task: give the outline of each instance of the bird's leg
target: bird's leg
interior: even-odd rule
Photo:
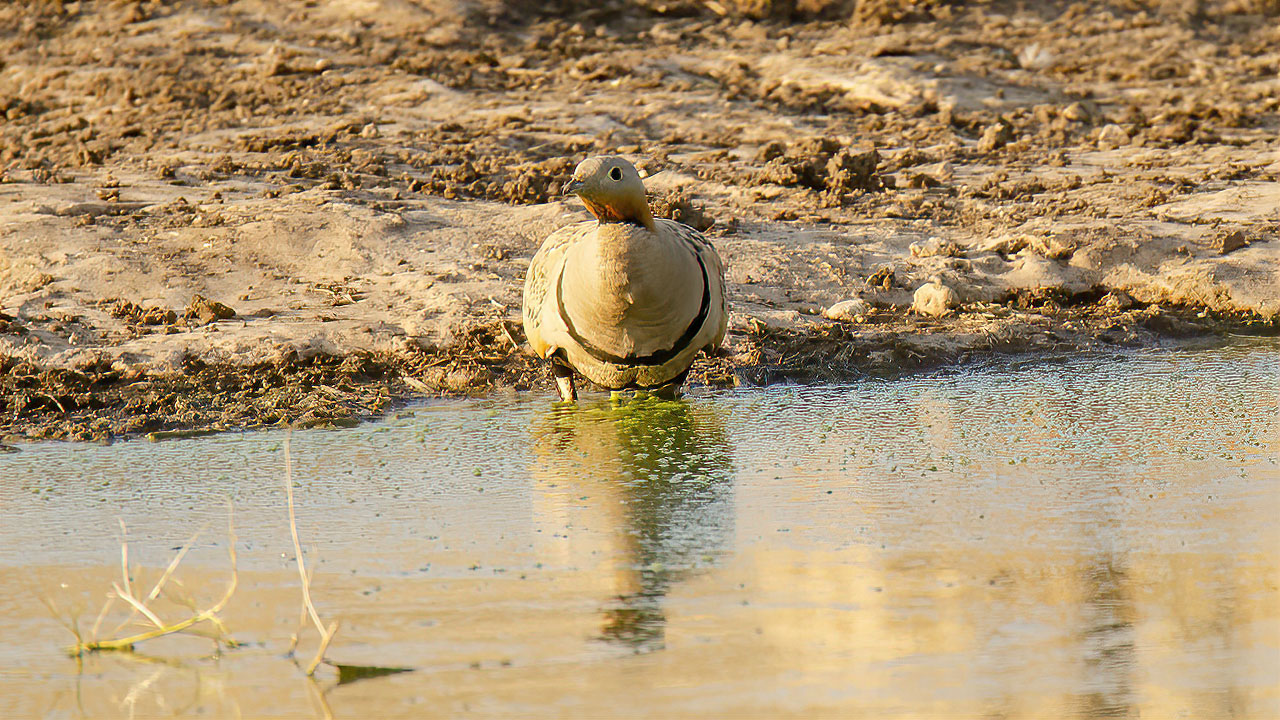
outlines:
[[[574,385],[573,372],[569,367],[553,362],[552,365],[552,370],[561,400],[566,402],[577,400],[576,390]]]
[[[670,400],[676,400],[680,395],[681,388],[687,377],[688,371],[686,370],[674,379],[663,385],[656,387],[651,390],[652,395],[661,399]]]
[[[664,400],[676,400],[680,394],[680,383],[673,382],[653,388],[650,392],[652,396]]]

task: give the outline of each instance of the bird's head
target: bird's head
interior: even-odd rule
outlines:
[[[572,179],[564,186],[564,194],[577,194],[591,213],[601,222],[627,222],[653,229],[653,218],[648,205],[644,184],[634,166],[624,158],[615,156],[598,156],[585,159],[575,168]]]

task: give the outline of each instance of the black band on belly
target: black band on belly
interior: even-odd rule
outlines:
[[[577,332],[564,306],[562,289],[563,267],[558,278],[556,291],[558,311],[571,338],[581,346],[586,352],[599,361],[622,366],[659,366],[665,364],[682,352],[700,331],[708,315],[711,301],[708,272],[701,258],[695,252],[694,256],[700,266],[703,282],[703,292],[699,311],[684,333],[675,342],[671,347],[643,356],[621,356],[615,355],[593,345]]]

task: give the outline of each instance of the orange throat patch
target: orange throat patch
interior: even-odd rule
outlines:
[[[582,201],[590,213],[600,222],[627,222],[635,224],[642,224],[638,218],[624,216],[611,206],[597,203],[583,196],[579,196]]]

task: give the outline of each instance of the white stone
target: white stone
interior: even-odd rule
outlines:
[[[1054,54],[1050,49],[1039,44],[1035,43],[1024,47],[1018,52],[1017,57],[1019,64],[1022,68],[1034,70],[1042,70],[1052,66],[1056,59]]]
[[[870,310],[870,305],[859,297],[839,302],[826,309],[823,314],[828,319],[847,322],[862,322]]]
[[[1102,149],[1112,149],[1129,145],[1131,140],[1127,132],[1120,125],[1114,124],[1108,124],[1101,129],[1098,138],[1098,146]]]
[[[942,317],[949,313],[951,309],[958,305],[958,298],[954,290],[936,280],[931,283],[923,285],[914,292],[911,310],[915,313],[932,317]]]

